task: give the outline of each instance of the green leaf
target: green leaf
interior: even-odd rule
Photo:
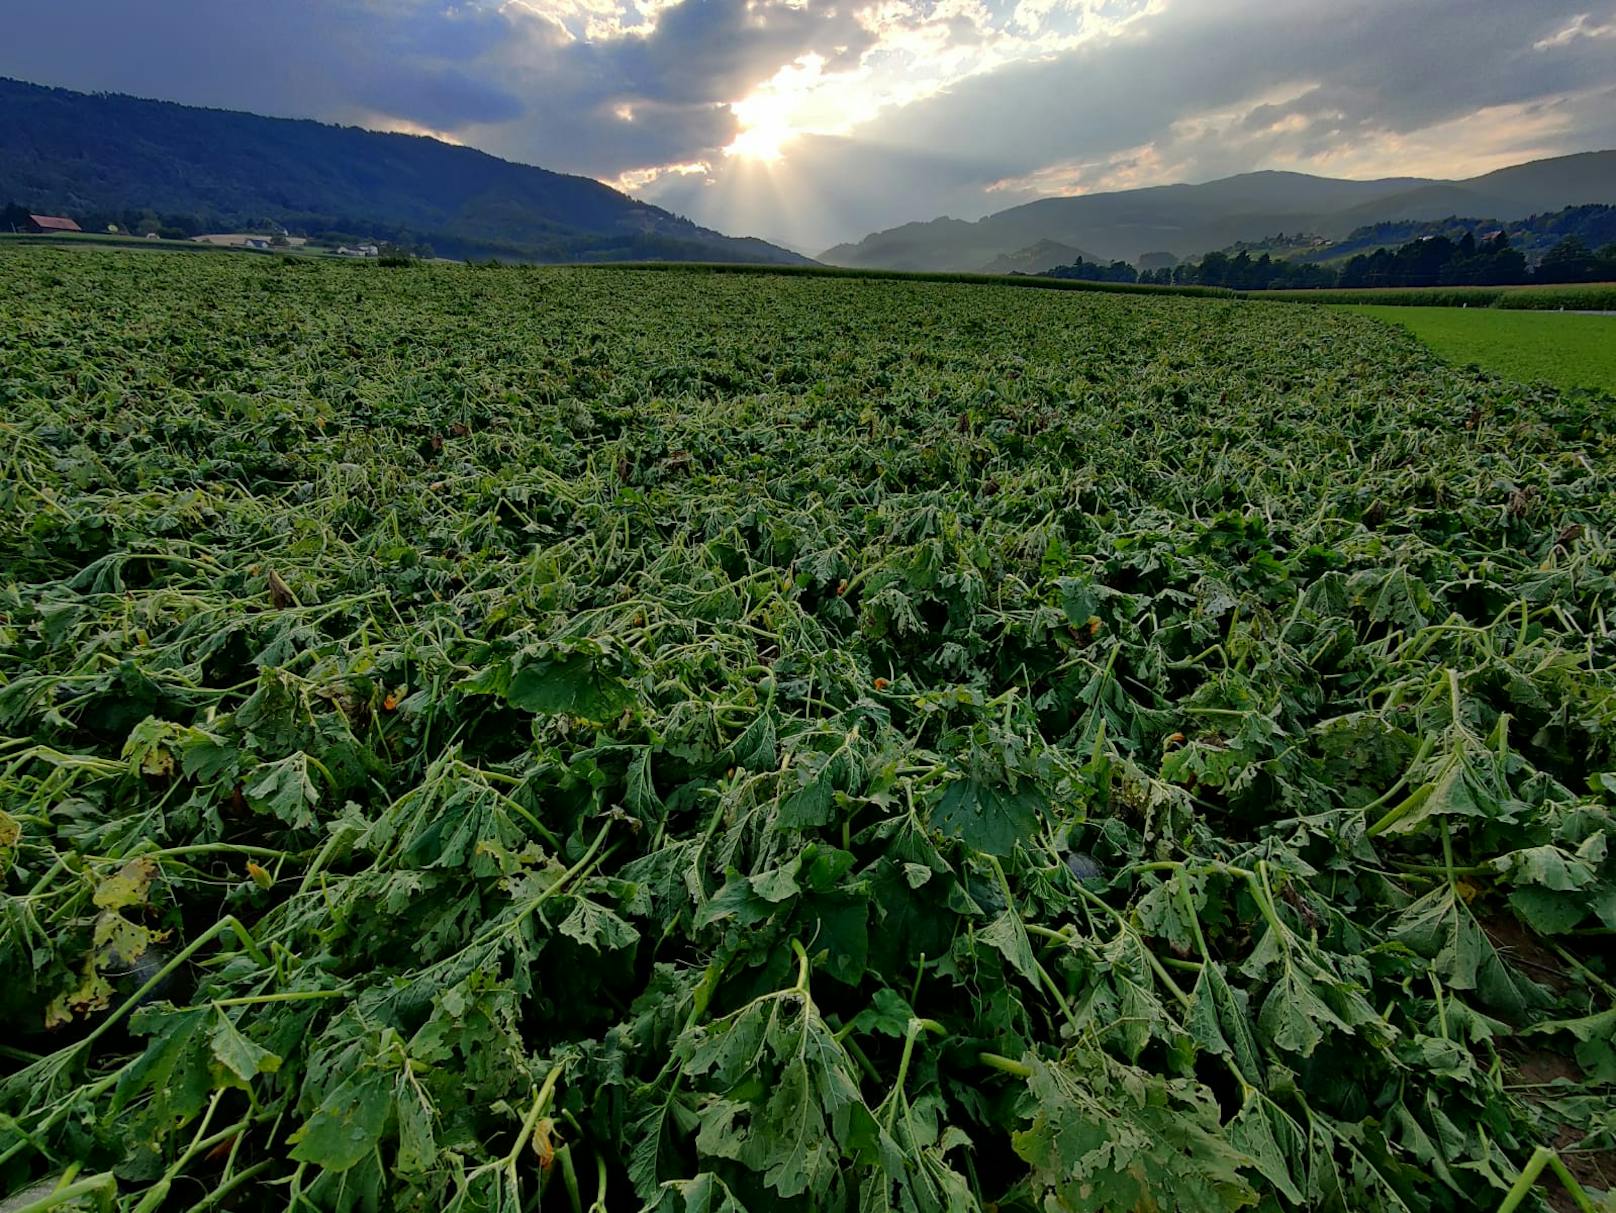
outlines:
[[[672,1181],[662,1185],[655,1204],[647,1206],[648,1213],[749,1213],[746,1208],[722,1181],[710,1172],[703,1172],[692,1179]]]
[[[1521,1035],[1542,1035],[1565,1032],[1584,1042],[1597,1039],[1616,1039],[1616,1007],[1587,1016],[1567,1019],[1545,1020],[1521,1030]]]
[[[1350,1028],[1334,1012],[1309,979],[1293,966],[1287,965],[1281,976],[1264,999],[1258,1018],[1258,1025],[1263,1034],[1277,1046],[1304,1057],[1309,1057],[1325,1036],[1327,1028],[1350,1033]]]
[[[1471,769],[1467,760],[1457,757],[1448,762],[1438,777],[1414,809],[1390,825],[1385,832],[1389,834],[1413,834],[1426,827],[1436,818],[1492,818],[1501,815],[1501,806]]]
[[[1562,1032],[1568,1033],[1579,1042],[1575,1051],[1577,1059],[1586,1072],[1590,1082],[1607,1084],[1616,1083],[1616,1007],[1584,1017],[1541,1022],[1523,1031],[1523,1035],[1547,1035]]]
[[[949,784],[931,815],[931,826],[943,833],[960,839],[969,847],[997,856],[1010,856],[1017,844],[1033,837],[1039,828],[1039,815],[1046,802],[1031,786],[1025,784],[1016,789],[985,784],[973,779],[961,779]]]
[[[439,1153],[433,1129],[433,1111],[420,1087],[405,1072],[401,1072],[394,1092],[398,1132],[398,1149],[395,1164],[402,1173],[424,1173],[434,1165]]]
[[[1561,934],[1577,926],[1587,914],[1587,899],[1580,895],[1569,895],[1534,886],[1513,889],[1508,896],[1509,904],[1520,919],[1534,930],[1544,935]]]
[[[1408,908],[1394,924],[1389,938],[1405,944],[1430,961],[1433,969],[1457,990],[1476,990],[1488,1006],[1518,1017],[1533,1008],[1548,1004],[1549,996],[1541,987],[1513,969],[1499,954],[1465,902],[1454,889],[1444,883]]]
[[[1200,1048],[1217,1055],[1228,1056],[1248,1083],[1259,1086],[1263,1072],[1243,991],[1238,993],[1229,985],[1221,965],[1211,960],[1203,964],[1192,992],[1192,1003],[1186,1026]]]
[[[697,926],[702,927],[732,918],[742,927],[752,926],[776,914],[776,905],[758,894],[752,884],[752,879],[731,872],[725,884],[702,907],[697,917]]]
[[[807,781],[780,801],[779,823],[787,828],[806,829],[827,824],[832,820],[835,788],[831,774],[827,768],[814,769],[807,766],[799,766],[798,773],[807,776]]]
[[[676,1165],[677,1154],[668,1146],[667,1135],[672,1097],[665,1099],[653,1091],[653,1103],[629,1126],[628,1139],[633,1143],[627,1158],[627,1173],[637,1195],[646,1203],[658,1189],[662,1173]]]
[[[829,976],[850,985],[855,985],[864,977],[869,951],[869,901],[863,894],[850,892],[809,895],[803,901],[798,915],[804,932],[813,942],[813,955],[819,959],[823,971]]]
[[[1220,1129],[1215,1101],[1202,1089],[1118,1064],[1098,1050],[1076,1048],[1056,1067],[1029,1055],[1023,1062],[1031,1068],[1032,1124],[1012,1136],[1016,1153],[1029,1164],[1028,1182],[1039,1207],[1070,1213],[1105,1213],[1126,1209],[1235,1210],[1256,1202],[1256,1194],[1240,1171],[1256,1166],[1255,1160],[1226,1140]]]
[[[585,897],[573,897],[573,907],[558,928],[561,933],[598,952],[615,950],[632,946],[639,940],[639,931],[612,911]]]
[[[215,1025],[209,1039],[213,1057],[244,1086],[259,1074],[273,1073],[280,1070],[283,1058],[244,1037],[223,1009],[217,1009]]]
[[[351,1076],[329,1093],[311,1117],[287,1139],[294,1147],[289,1156],[295,1161],[315,1164],[333,1172],[346,1171],[375,1150],[381,1139],[393,1106],[393,1082],[387,1074],[375,1069],[365,1069]]]
[[[1249,1156],[1256,1170],[1292,1202],[1303,1204],[1305,1199],[1292,1170],[1292,1160],[1299,1164],[1304,1155],[1305,1133],[1283,1110],[1261,1093],[1251,1092],[1228,1127],[1229,1143]]]
[[[788,828],[805,829],[826,825],[833,819],[837,793],[851,790],[863,777],[863,767],[855,748],[857,729],[841,738],[829,753],[809,751],[794,755],[793,776],[796,786],[787,794],[784,789],[778,813],[779,824]]]
[[[977,938],[1000,952],[1015,970],[1035,986],[1038,982],[1038,966],[1024,926],[1019,916],[1011,909],[1006,909],[988,925],[977,932]]]
[[[150,1037],[141,1055],[119,1074],[111,1104],[114,1113],[128,1106],[141,1092],[151,1091],[154,1118],[172,1123],[187,1120],[201,1109],[213,1085],[208,1059],[207,1024],[213,1012],[205,1007],[177,1010],[166,1004],[155,1004],[139,1009],[131,1019],[131,1030]]]
[[[1537,885],[1552,891],[1569,892],[1581,889],[1596,879],[1595,867],[1581,857],[1568,854],[1554,845],[1544,845],[1510,852],[1489,862],[1510,883]]]
[[[506,698],[515,707],[538,714],[565,714],[597,721],[606,721],[616,716],[634,701],[634,692],[628,684],[606,668],[601,657],[596,652],[577,651],[528,661],[515,671],[506,690]]]
[[[296,829],[314,829],[318,823],[312,811],[320,796],[310,774],[307,755],[300,751],[280,760],[261,764],[254,777],[245,787],[245,796],[250,806],[257,811],[269,813]]]
[[[758,897],[771,904],[776,904],[797,896],[801,890],[796,877],[801,863],[799,855],[787,863],[750,877],[749,884]]]
[[[914,1011],[908,1002],[894,990],[884,987],[877,990],[872,999],[871,1005],[856,1016],[853,1021],[856,1030],[863,1033],[876,1033],[899,1039],[906,1036],[910,1020],[914,1018]]]
[[[775,719],[771,712],[761,712],[732,743],[728,757],[733,765],[750,770],[767,770],[778,764],[778,751]]]

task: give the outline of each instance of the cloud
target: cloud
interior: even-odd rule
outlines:
[[[1616,19],[1600,24],[1590,24],[1590,13],[1580,13],[1569,24],[1549,36],[1539,40],[1533,44],[1533,49],[1543,51],[1566,45],[1580,38],[1588,38],[1595,39],[1616,37]]]
[[[527,110],[524,102],[513,94],[454,69],[413,67],[375,74],[357,91],[356,100],[377,112],[420,123],[432,129],[449,130],[472,124],[505,123],[522,117]]]
[[[1541,50],[1538,45],[1572,24],[1586,5],[1540,0],[1526,7],[1503,0],[1424,0],[1420,5],[1364,0],[1345,6],[1324,0],[1296,0],[1282,9],[1260,0],[1177,0],[1137,22],[1059,53],[974,74],[912,104],[887,110],[832,147],[810,142],[792,150],[785,167],[823,207],[798,206],[826,243],[908,220],[950,214],[969,219],[1044,195],[1203,180],[1268,166],[1347,176],[1468,176],[1532,157],[1616,145],[1616,63],[1603,43],[1582,34]],[[666,185],[667,195],[695,213],[723,215],[732,223],[762,222],[745,204],[755,192],[716,179],[700,194],[687,179]],[[861,184],[851,199],[838,184],[851,176]],[[884,155],[896,171],[880,171]]]
[[[449,132],[480,123],[511,123],[524,117],[528,102],[479,66],[507,41],[512,28],[502,10],[445,6],[425,0],[285,0],[249,7],[212,0],[169,0],[134,12],[124,0],[58,0],[50,6],[26,5],[7,15],[0,45],[0,74],[90,91],[108,91],[286,116],[340,120],[361,116]]]
[[[830,47],[834,61],[852,65],[874,38],[854,20],[849,10],[818,4],[761,3],[756,0],[687,0],[664,10],[653,30],[644,35],[632,35],[613,43],[593,43],[595,61],[620,76],[622,91],[669,101],[722,103],[744,96],[751,88],[803,54]]]
[[[511,158],[618,182],[659,203],[726,230],[754,232],[814,248],[907,220],[951,214],[969,218],[1047,194],[1211,178],[1260,166],[1349,175],[1466,175],[1530,156],[1616,145],[1616,7],[1607,0],[1291,0],[1281,7],[1270,0],[282,0],[248,9],[222,0],[166,0],[132,17],[125,0],[59,0],[9,13],[0,45],[0,74],[80,88],[438,133]]]

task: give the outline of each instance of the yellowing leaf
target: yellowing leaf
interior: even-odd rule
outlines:
[[[46,1007],[44,1025],[47,1029],[63,1026],[78,1016],[86,1016],[107,1007],[114,991],[111,985],[98,968],[93,954],[86,958],[80,981],[72,990],[57,996]]]
[[[156,861],[142,856],[128,862],[114,875],[102,881],[97,885],[93,898],[94,904],[102,909],[115,910],[144,904],[151,884],[159,869]]]

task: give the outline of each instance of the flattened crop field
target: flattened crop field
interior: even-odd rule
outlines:
[[[0,270],[0,1188],[42,1208],[278,1210],[721,1211],[1470,1210],[1601,1199],[1616,1134],[1616,754],[1616,407],[1609,396],[1516,386],[1448,367],[1399,329],[1335,309],[830,277],[318,263],[311,260],[5,248]]]

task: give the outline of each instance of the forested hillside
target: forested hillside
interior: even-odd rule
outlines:
[[[732,238],[627,196],[595,180],[505,161],[473,149],[426,138],[102,94],[91,95],[0,79],[0,197],[30,208],[91,217],[137,208],[154,211],[170,224],[216,230],[273,223],[312,233],[327,231],[411,244],[428,243],[441,255],[539,261],[648,259],[801,263],[808,259],[760,240]]]

